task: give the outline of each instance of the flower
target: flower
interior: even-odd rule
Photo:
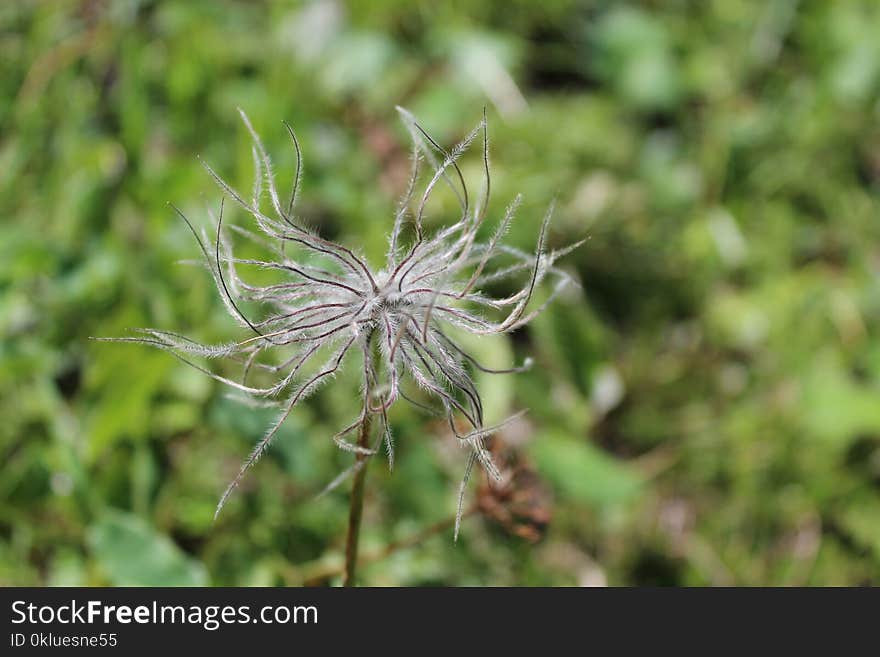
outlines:
[[[282,204],[269,156],[246,114],[238,110],[251,138],[256,181],[250,199],[246,199],[206,163],[202,163],[224,192],[212,239],[172,205],[194,235],[227,311],[252,336],[232,343],[205,345],[168,330],[139,329],[140,337],[102,339],[140,343],[166,350],[187,364],[258,402],[281,406],[281,412],[252,451],[217,503],[218,514],[234,489],[261,456],[294,408],[338,372],[351,352],[360,353],[363,367],[362,404],[358,417],[332,437],[337,446],[361,456],[327,487],[332,488],[363,466],[383,441],[389,463],[393,466],[394,450],[387,412],[398,399],[426,408],[405,390],[410,381],[439,404],[457,440],[470,451],[458,498],[457,537],[466,483],[477,461],[494,480],[502,478],[484,441],[512,418],[493,426],[484,426],[482,401],[470,373],[471,369],[493,373],[518,372],[530,366],[529,358],[522,366],[499,371],[485,367],[456,341],[451,331],[465,331],[478,336],[516,331],[544,309],[573,279],[553,264],[581,243],[547,253],[546,240],[552,205],[541,224],[534,255],[501,243],[521,200],[517,195],[486,242],[476,238],[487,214],[490,186],[487,116],[449,152],[428,135],[408,111],[397,108],[413,140],[412,166],[407,188],[396,213],[383,269],[376,271],[354,250],[323,238],[304,226],[293,213],[301,179],[301,151],[294,131],[285,123],[298,159],[289,202]],[[224,200],[227,195],[253,218],[259,234],[234,225],[229,228],[266,248],[268,259],[236,258],[224,233]],[[454,223],[429,235],[424,228],[423,217],[433,192],[440,183],[448,185],[459,199],[461,214]],[[482,139],[483,191],[473,205],[457,160],[480,135]],[[230,359],[242,365],[240,380],[228,378],[192,361],[193,357]],[[481,290],[485,285],[522,275],[522,288],[507,297],[494,297]],[[281,281],[270,285],[249,284],[238,272],[248,266],[279,273]],[[374,417],[381,421],[381,432],[374,445],[354,444],[346,436],[367,428]],[[548,277],[556,280],[551,292],[537,308],[527,309],[537,286]],[[263,388],[248,384],[249,373],[256,369],[270,373],[275,382]],[[260,319],[245,315],[239,301],[257,302],[266,312]],[[430,164],[430,176],[418,192],[423,160]],[[411,224],[413,235],[405,244],[404,233]],[[455,417],[462,419],[468,429],[460,431]],[[501,314],[494,321],[483,314]]]

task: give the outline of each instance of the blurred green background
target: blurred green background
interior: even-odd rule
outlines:
[[[551,247],[590,237],[564,264],[584,285],[515,336],[481,343],[482,358],[502,365],[532,354],[538,365],[528,374],[478,379],[492,417],[528,407],[529,415],[502,435],[517,488],[506,497],[469,489],[481,510],[467,518],[457,546],[448,526],[464,461],[441,423],[402,405],[391,414],[399,454],[393,474],[377,460],[368,475],[361,580],[370,585],[728,585],[867,584],[880,582],[880,4],[874,1],[718,0],[534,2],[188,2],[76,0],[0,4],[0,584],[337,584],[347,512],[347,486],[317,501],[313,496],[351,460],[327,439],[351,416],[359,378],[354,366],[291,417],[274,446],[212,524],[217,498],[273,415],[230,402],[218,385],[160,351],[87,341],[143,325],[179,331],[205,341],[240,339],[203,270],[176,263],[197,256],[196,244],[165,203],[173,201],[203,225],[221,195],[195,158],[199,153],[238,186],[250,190],[250,145],[234,109],[243,106],[264,138],[285,181],[295,162],[281,120],[296,126],[306,155],[301,213],[324,234],[380,258],[406,173],[408,142],[393,107],[407,105],[443,144],[455,143],[489,108],[495,218],[518,190],[526,196],[509,241],[528,249],[548,201],[559,199]],[[478,181],[479,154],[465,158],[464,172]]]

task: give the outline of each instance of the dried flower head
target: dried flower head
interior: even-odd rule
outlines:
[[[505,463],[508,475],[502,485],[490,485],[489,481],[479,486],[476,498],[476,509],[486,518],[491,520],[508,533],[534,544],[543,538],[552,517],[552,497],[549,490],[530,463],[518,453],[508,449],[503,450],[497,441],[490,449],[492,455]]]
[[[331,438],[338,447],[362,456],[327,487],[333,488],[366,463],[383,441],[389,464],[393,466],[394,446],[386,412],[399,399],[430,410],[406,391],[411,383],[437,401],[458,441],[470,451],[458,499],[457,536],[465,487],[476,461],[496,480],[502,478],[484,441],[512,418],[493,426],[484,426],[482,401],[469,372],[472,368],[491,373],[518,372],[531,364],[499,371],[484,367],[453,338],[453,329],[481,335],[511,332],[527,323],[573,280],[553,263],[580,244],[549,253],[545,247],[552,206],[541,223],[534,255],[501,243],[521,200],[518,195],[508,207],[487,241],[476,238],[487,214],[490,191],[487,118],[448,152],[427,134],[408,111],[397,108],[413,140],[412,166],[407,188],[397,210],[383,269],[375,270],[355,250],[322,238],[307,228],[293,212],[301,179],[301,151],[294,131],[285,123],[296,152],[297,165],[288,202],[283,205],[267,152],[245,113],[238,110],[253,141],[254,187],[249,200],[235,190],[206,163],[202,163],[224,193],[253,218],[259,234],[234,225],[229,228],[266,248],[267,259],[236,258],[224,233],[223,198],[211,238],[175,209],[194,235],[227,311],[251,336],[237,342],[203,345],[179,334],[157,329],[139,329],[140,337],[104,339],[142,343],[168,351],[182,361],[262,405],[278,405],[282,411],[252,451],[220,499],[217,514],[246,473],[263,454],[294,407],[336,374],[352,351],[360,354],[363,368],[362,406],[357,417]],[[459,200],[460,214],[456,222],[429,235],[424,228],[425,211],[434,190],[441,184],[449,186]],[[480,196],[473,204],[457,160],[480,135],[482,139],[483,182]],[[192,357],[233,360],[241,365],[241,377],[234,381],[192,361]],[[282,280],[269,286],[246,283],[239,270],[252,267],[277,272]],[[508,296],[496,299],[483,291],[484,285],[521,276],[522,288]],[[374,445],[355,445],[347,436],[366,426],[376,417],[382,426]],[[555,283],[539,307],[528,309],[536,287],[548,277]],[[272,384],[261,388],[248,383],[249,373],[257,368],[276,377]],[[240,301],[257,302],[266,312],[259,318],[246,315]],[[423,161],[429,165],[429,175],[419,175]],[[413,233],[405,244],[404,232]]]

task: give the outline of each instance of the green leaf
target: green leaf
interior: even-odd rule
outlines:
[[[539,470],[559,492],[577,502],[602,506],[611,506],[629,501],[639,493],[643,483],[638,473],[589,443],[560,434],[548,434],[540,437],[530,445],[529,451],[537,463]]]
[[[167,537],[138,517],[121,511],[110,510],[88,530],[88,542],[102,571],[114,586],[205,586],[208,582],[207,571],[200,562],[189,557]]]
[[[837,361],[833,354],[823,353],[815,357],[812,367],[804,378],[799,417],[803,428],[813,437],[832,446],[844,448],[858,438],[859,434],[880,432],[880,396],[875,388],[856,383]]]
[[[674,105],[680,96],[681,80],[677,61],[674,57],[666,24],[645,12],[630,8],[618,8],[608,13],[598,24],[596,31],[599,48],[599,56],[595,65],[601,74],[618,89],[624,99],[632,105],[645,109],[663,109]]]
[[[145,438],[151,430],[152,399],[161,386],[167,374],[175,365],[174,359],[167,354],[147,351],[145,347],[133,350],[132,345],[101,345],[104,349],[96,353],[92,375],[102,383],[101,398],[94,406],[86,421],[89,444],[89,458],[96,458],[112,445],[127,438],[137,440]]]
[[[859,543],[872,550],[875,555],[880,559],[880,503],[868,496],[859,500],[842,511],[839,517],[842,527]]]

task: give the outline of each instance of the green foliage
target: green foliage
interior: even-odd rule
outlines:
[[[468,517],[457,546],[447,530],[361,570],[368,584],[860,584],[880,582],[880,120],[880,5],[867,1],[561,2],[416,3],[268,2],[256,3],[127,0],[116,2],[0,3],[0,458],[0,584],[304,584],[340,563],[348,490],[315,496],[352,458],[334,447],[329,437],[355,414],[359,372],[348,370],[289,419],[268,456],[252,471],[216,523],[211,518],[218,497],[273,414],[229,401],[219,386],[170,357],[138,346],[89,343],[88,336],[122,335],[128,327],[157,326],[208,341],[239,340],[204,269],[177,262],[197,258],[197,247],[165,203],[174,202],[205,226],[220,194],[195,159],[200,154],[238,187],[248,190],[252,167],[248,136],[237,122],[236,105],[246,109],[274,157],[279,181],[292,178],[294,160],[281,119],[296,127],[306,158],[301,212],[315,229],[380,261],[406,171],[406,136],[393,107],[407,105],[444,145],[459,139],[489,108],[494,219],[518,191],[526,195],[509,241],[530,249],[545,207],[557,198],[550,248],[588,237],[586,244],[560,262],[584,284],[527,329],[484,345],[483,362],[496,368],[535,358],[527,374],[477,377],[490,422],[525,407],[530,413],[499,436],[546,489],[551,518],[543,539],[532,546],[483,512]],[[464,457],[441,420],[402,406],[391,413],[398,455],[393,474],[376,459],[368,476],[362,552],[369,555],[451,516]],[[447,223],[454,198],[429,207],[428,229]],[[479,177],[479,156],[462,162],[466,176]]]
[[[120,586],[204,586],[207,582],[207,574],[204,566],[196,560],[187,557],[168,537],[154,531],[143,519],[121,512],[108,512],[87,532],[87,541],[109,584]]]
[[[589,443],[572,439],[564,435],[542,435],[532,445],[531,453],[535,459],[540,472],[557,488],[560,497],[582,504],[610,508],[630,500],[640,491],[640,476]]]

